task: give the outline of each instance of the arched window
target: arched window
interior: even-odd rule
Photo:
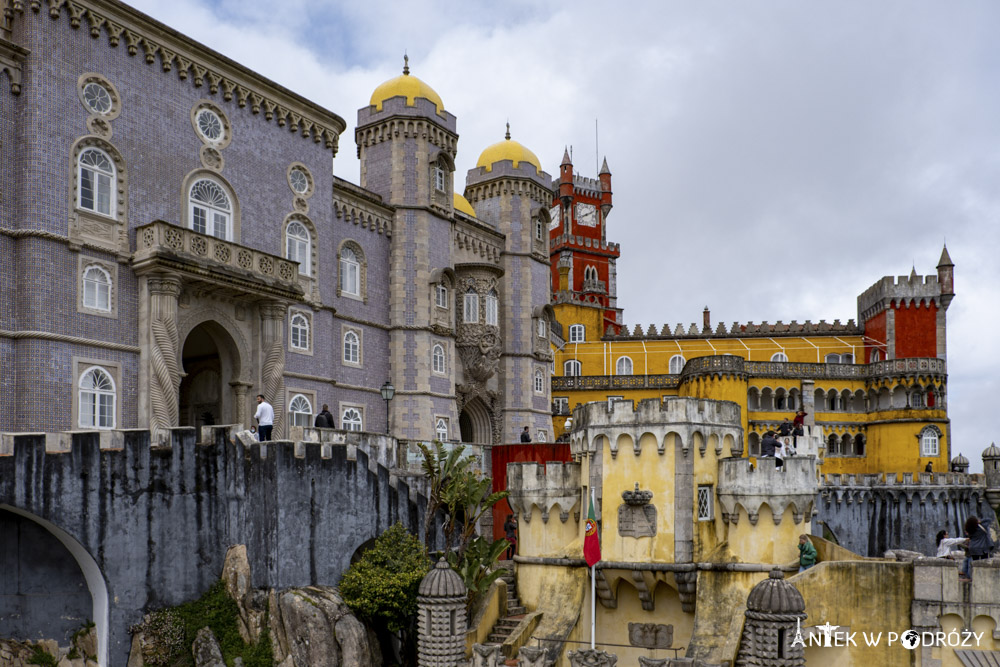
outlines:
[[[633,371],[633,361],[627,356],[618,357],[616,364],[616,375],[632,375]]]
[[[581,324],[574,324],[569,326],[569,342],[583,342],[585,339],[585,327]]]
[[[536,330],[538,338],[546,338],[547,327],[546,320],[540,316],[537,321]]]
[[[286,258],[294,262],[299,262],[299,275],[311,276],[311,236],[305,225],[298,221],[293,220],[286,226]]]
[[[829,434],[827,441],[827,450],[826,455],[831,456],[840,455],[839,446],[840,440],[836,434]]]
[[[847,364],[854,364],[854,354],[846,353],[841,355],[840,363]]]
[[[433,167],[433,172],[435,188],[438,191],[444,192],[446,189],[446,179],[445,170],[440,167]]]
[[[493,289],[486,295],[486,324],[496,326],[498,325],[498,298],[497,294]]]
[[[479,295],[474,289],[470,288],[466,292],[464,296],[463,313],[463,321],[467,323],[479,323]]]
[[[432,351],[432,366],[433,372],[441,374],[446,373],[446,359],[444,349],[441,344],[434,344]]]
[[[841,358],[839,354],[835,353],[830,353],[825,356],[825,363],[830,364],[837,364],[841,363]]]
[[[361,410],[358,408],[352,407],[348,407],[343,410],[341,419],[342,429],[350,431],[361,431],[363,427],[363,419]]]
[[[343,359],[345,363],[356,364],[360,364],[360,341],[358,335],[353,331],[348,331],[344,334],[343,345]]]
[[[291,426],[303,426],[307,427],[312,425],[312,415],[313,411],[311,403],[305,395],[301,394],[295,394],[292,398],[289,405],[289,410],[291,417]]]
[[[437,307],[447,309],[449,301],[448,296],[448,288],[443,284],[438,284],[435,289],[435,298]]]
[[[77,204],[80,208],[107,216],[114,216],[115,210],[116,171],[112,161],[104,151],[96,148],[88,148],[80,153],[78,160],[79,179],[78,198]]]
[[[342,294],[350,295],[355,297],[360,296],[360,262],[354,250],[348,247],[344,247],[341,251],[340,258],[340,288]]]
[[[788,360],[787,355],[783,352],[776,352],[771,357],[771,362],[787,362]]]
[[[303,313],[294,313],[290,319],[290,341],[292,349],[302,350],[306,350],[310,349],[309,339],[310,335],[310,328],[308,319]]]
[[[669,362],[669,374],[680,374],[682,371],[686,361],[683,355],[678,354],[673,356],[672,356]]]
[[[577,360],[569,360],[564,363],[564,376],[571,377],[581,376],[582,372],[581,363]]]
[[[540,369],[536,369],[534,375],[534,389],[535,393],[540,394],[545,394],[544,379],[544,374]]]
[[[872,349],[870,355],[870,363],[875,363],[881,361],[882,359],[881,351],[877,349]]]
[[[116,398],[114,381],[109,373],[101,367],[93,366],[84,371],[79,380],[79,427],[86,428],[111,429],[115,427],[115,404]]]
[[[438,441],[444,442],[449,439],[449,434],[448,421],[444,418],[437,418],[436,420],[435,427],[436,437]]]
[[[589,265],[584,268],[584,281],[594,281],[598,280],[598,273],[596,267]]]
[[[210,235],[225,240],[231,240],[232,202],[222,186],[210,179],[198,179],[191,187],[189,194],[189,217],[191,229],[198,233]]]
[[[934,427],[925,427],[920,434],[920,456],[925,457],[934,457],[939,455],[939,433]]]
[[[91,265],[85,269],[82,277],[83,287],[83,307],[106,312],[111,312],[111,277],[105,269],[96,265]]]

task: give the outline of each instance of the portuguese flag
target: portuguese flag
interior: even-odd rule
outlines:
[[[583,551],[588,567],[592,567],[601,560],[601,555],[597,524],[594,507],[593,493],[591,495],[588,513],[585,526],[586,530]]]

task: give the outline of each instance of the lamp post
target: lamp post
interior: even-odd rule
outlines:
[[[380,390],[381,395],[386,403],[386,434],[389,435],[389,402],[394,398],[395,389],[390,380],[387,380],[382,386]]]

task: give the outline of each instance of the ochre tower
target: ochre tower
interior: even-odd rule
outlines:
[[[605,159],[597,180],[575,175],[569,152],[565,150],[558,178],[552,184],[558,194],[550,211],[551,222],[549,231],[553,300],[559,321],[580,323],[583,327],[562,333],[567,342],[580,342],[588,339],[597,340],[608,331],[612,334],[619,333],[622,321],[622,311],[617,306],[616,283],[616,262],[620,254],[618,244],[606,241],[606,220],[612,208],[611,173]]]

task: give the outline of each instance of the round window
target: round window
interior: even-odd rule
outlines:
[[[309,181],[307,175],[300,169],[296,168],[291,170],[290,175],[290,181],[292,189],[298,194],[305,194],[309,189]]]
[[[93,112],[99,114],[106,114],[111,111],[113,104],[112,98],[108,90],[102,84],[95,82],[88,82],[84,88],[83,93],[83,98],[86,105]]]
[[[196,120],[199,132],[207,139],[214,142],[219,141],[223,138],[223,126],[220,116],[210,109],[205,108],[198,111]]]

